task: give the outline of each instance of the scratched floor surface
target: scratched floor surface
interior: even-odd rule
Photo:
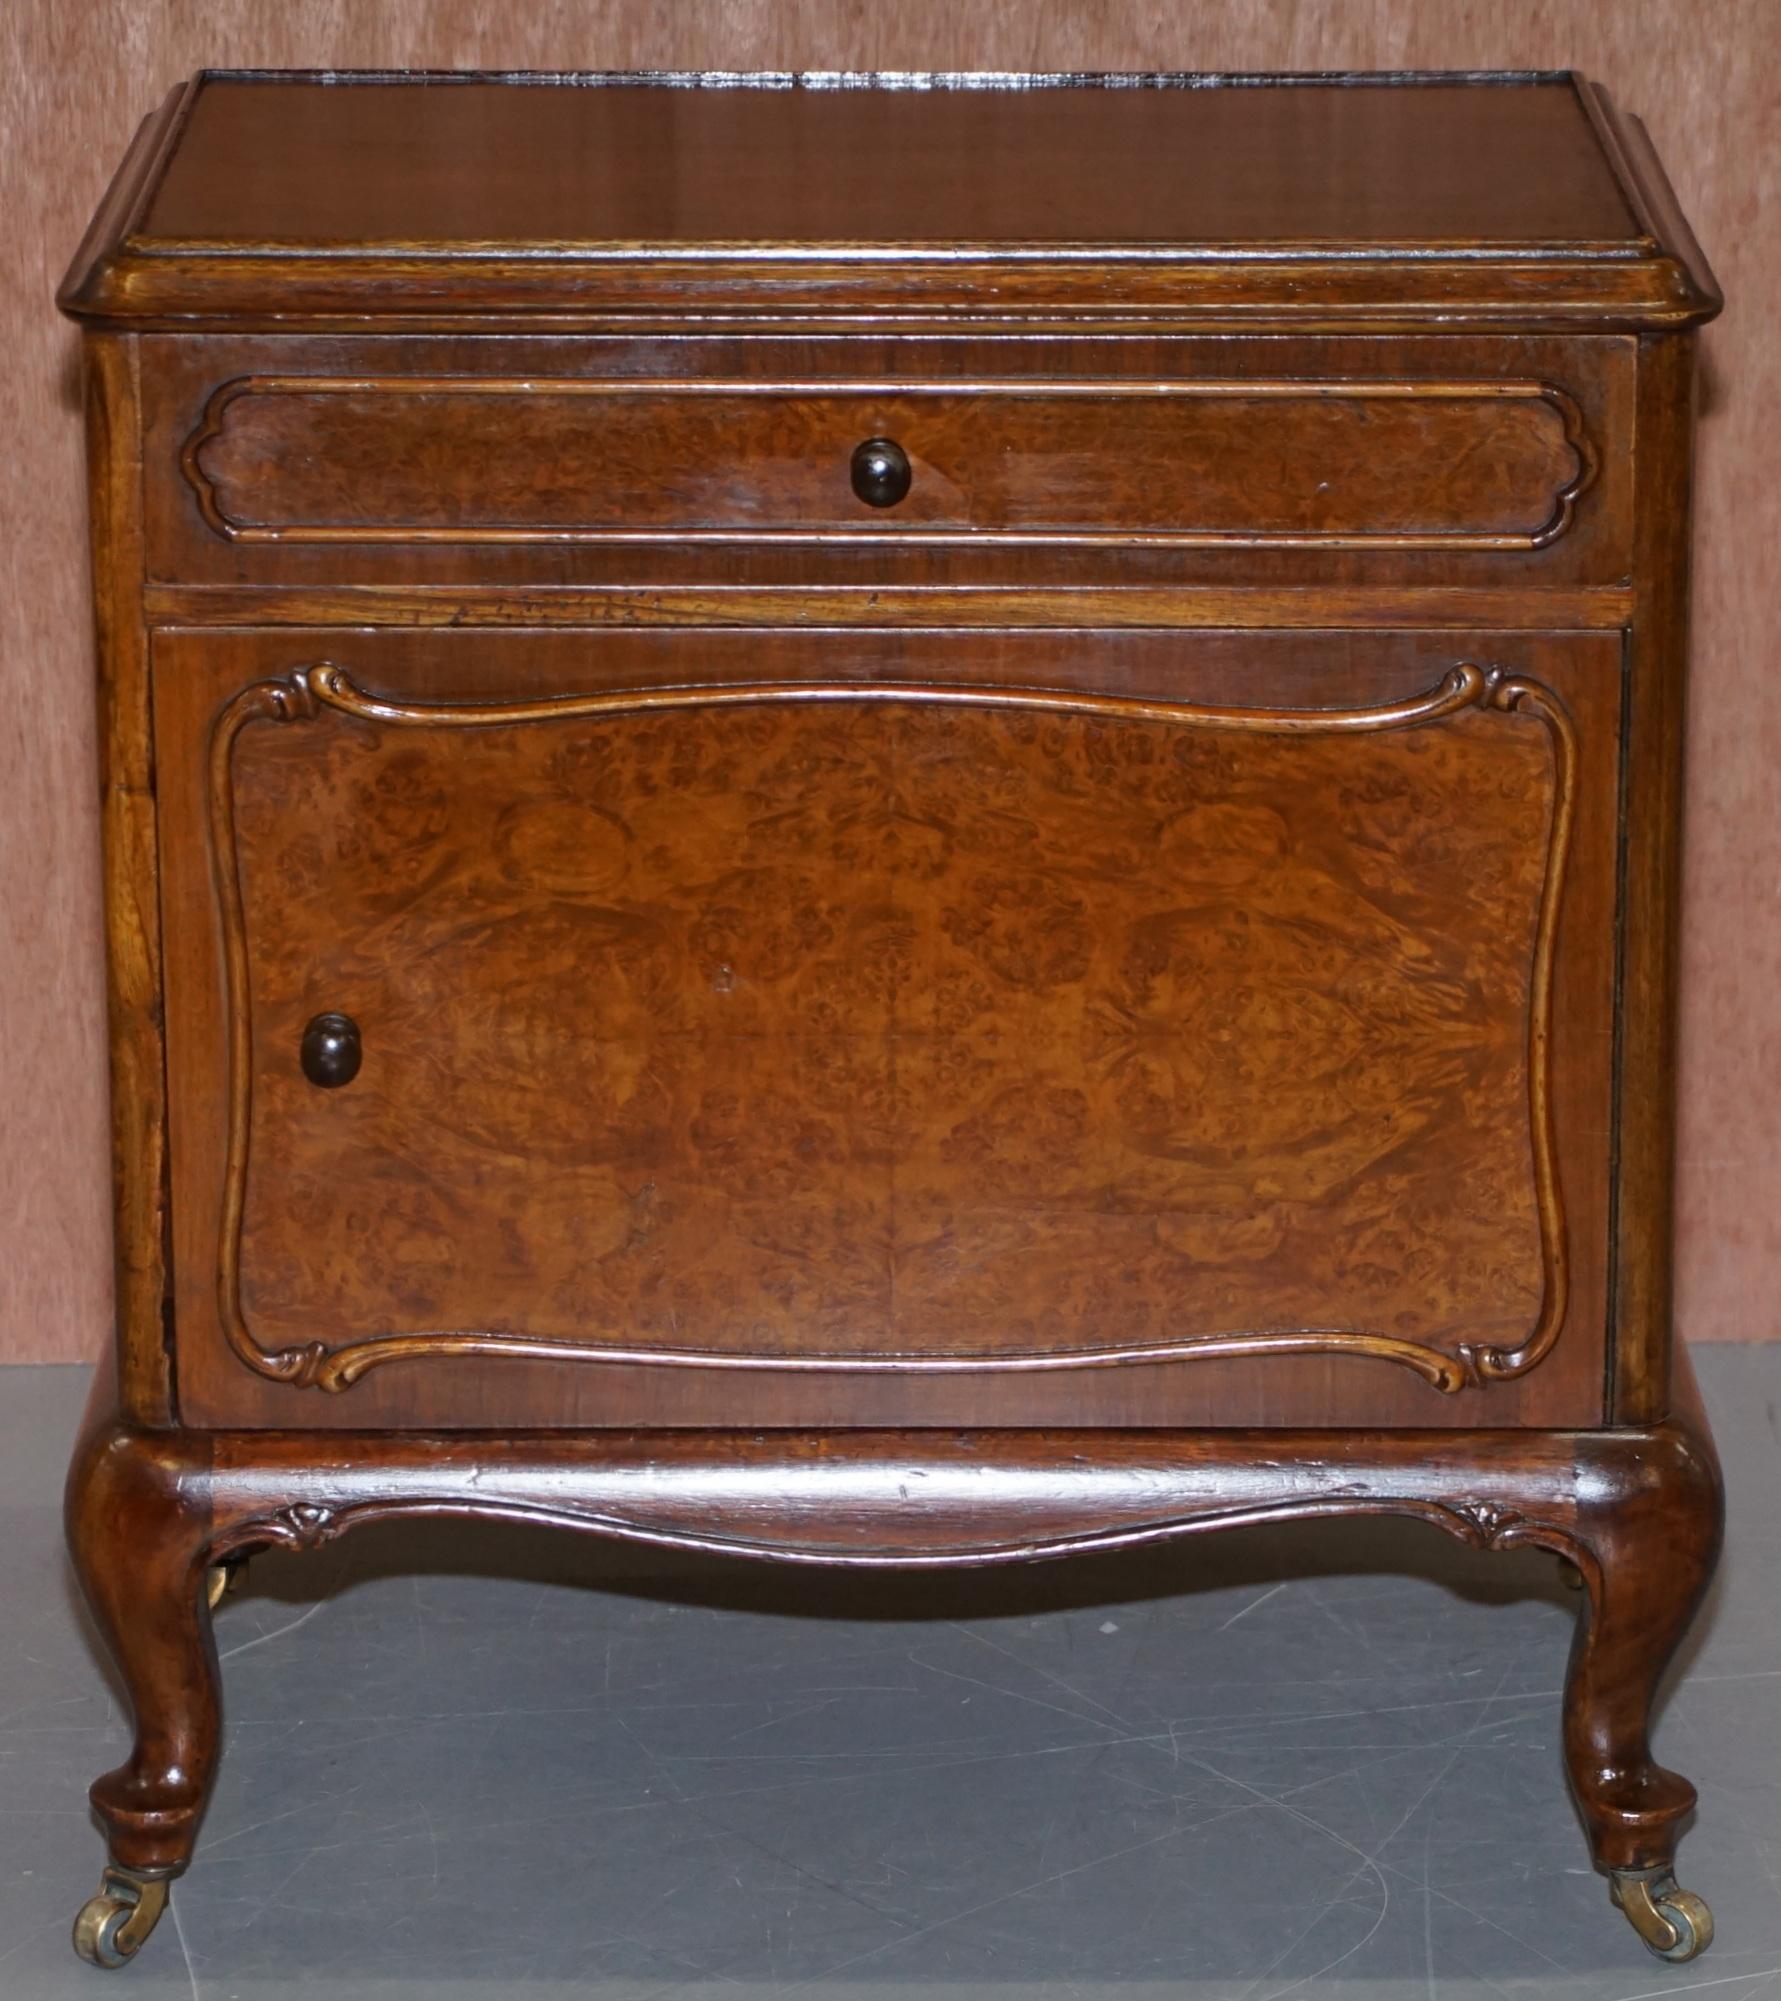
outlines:
[[[1592,1874],[1559,1776],[1557,1691],[1575,1605],[1545,1558],[1477,1556],[1414,1524],[1274,1530],[1086,1569],[842,1585],[801,1574],[677,1569],[576,1541],[481,1530],[372,1530],[320,1556],[264,1559],[218,1617],[228,1702],[227,1755],[195,1867],[139,1962],[116,1976],[79,1966],[65,1934],[100,1862],[83,1788],[126,1742],[118,1699],[78,1613],[58,1542],[57,1489],[85,1383],[80,1370],[0,1370],[0,1989],[5,2001],[97,1994],[245,2001],[751,1997],[1261,2001],[1286,1994],[1363,2001],[1622,2001],[1703,1991],[1723,2001],[1781,1992],[1781,1442],[1781,1349],[1715,1349],[1699,1357],[1731,1484],[1734,1520],[1722,1580],[1661,1717],[1658,1749],[1700,1784],[1705,1803],[1681,1876],[1716,1906],[1720,1942],[1693,1967],[1646,1956]]]

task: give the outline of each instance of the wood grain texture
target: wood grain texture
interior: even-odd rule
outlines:
[[[920,626],[934,617],[942,595],[931,586],[777,586],[548,585],[520,591],[461,586],[171,586],[149,585],[143,598],[151,624],[170,628],[314,626],[332,621],[402,630],[460,627],[606,630],[690,626],[709,629]],[[1265,630],[1515,629],[1527,611],[1523,587],[1410,586],[1324,586],[1313,594],[1292,586],[955,586],[944,591],[946,623],[957,628],[1038,629],[1081,623],[1095,629],[1222,629],[1249,622]],[[1543,589],[1539,602],[1553,630],[1619,631],[1632,615],[1633,593],[1624,585]]]
[[[156,889],[159,844],[148,644],[138,605],[143,562],[138,376],[136,344],[109,335],[91,346],[86,369],[94,613],[100,709],[101,827],[105,878],[116,1300],[125,1405],[141,1421],[165,1420],[172,1411],[172,1366],[164,1311],[168,1290],[166,1242],[171,1202],[167,1149],[168,1110],[162,1030],[164,995],[160,900]]]
[[[205,63],[711,67],[1288,68],[1578,64],[1644,116],[1731,301],[1704,343],[1683,981],[1678,1268],[1680,1321],[1698,1337],[1776,1334],[1781,1213],[1772,1135],[1781,1119],[1781,793],[1781,682],[1766,665],[1781,606],[1781,500],[1765,439],[1770,415],[1781,403],[1781,264],[1775,224],[1781,121],[1772,0],[1721,0],[1707,33],[1691,0],[1594,0],[1557,11],[1479,0],[1434,9],[1386,0],[1341,9],[1265,0],[1239,10],[1209,4],[943,7],[930,0],[845,5],[739,0],[670,12],[644,3],[514,9],[465,0],[350,10],[326,0],[238,5],[17,2],[0,25],[6,334],[10,363],[0,387],[7,432],[0,593],[12,725],[0,738],[0,904],[7,916],[0,989],[17,1079],[0,1116],[0,1189],[10,1242],[0,1274],[0,1354],[10,1359],[85,1359],[109,1316],[104,1026],[94,735],[83,559],[85,505],[71,334],[48,301],[132,127],[175,78]]]
[[[1267,381],[865,383],[585,382],[506,376],[248,376],[219,388],[181,453],[181,468],[208,524],[229,541],[255,543],[908,542],[988,546],[1237,546],[1535,550],[1566,532],[1597,465],[1579,408],[1564,390],[1537,382]],[[872,437],[891,438],[910,460],[911,488],[892,508],[872,507],[852,491],[851,453]]]
[[[1019,1369],[1225,1354],[1350,1351],[1412,1368],[1447,1391],[1534,1364],[1564,1321],[1564,1217],[1556,1186],[1539,1215],[1529,1153],[1551,1161],[1548,964],[1574,801],[1572,725],[1548,690],[1464,665],[1412,703],[1299,715],[1020,691],[739,684],[497,707],[377,701],[329,666],[247,688],[218,722],[211,805],[234,991],[230,1194],[221,1248],[230,1337],[249,1364],[291,1383],[345,1389],[371,1367],[420,1355],[559,1353],[704,1366]],[[336,989],[370,1043],[370,1070],[343,1092],[319,1093],[292,1062],[302,1013]],[[353,1251],[376,1216],[378,1256]]]
[[[157,334],[142,337],[148,561],[172,585],[459,583],[555,590],[582,584],[1051,586],[1265,584],[1363,583],[1619,584],[1628,577],[1632,532],[1635,337],[1522,334],[1270,337],[1027,335],[1007,340],[954,329],[943,335],[501,336]],[[208,522],[190,477],[215,455],[230,506],[288,483],[310,520],[378,505],[425,511],[394,539],[240,539]],[[227,398],[232,385],[270,376],[349,382],[407,375],[469,384],[418,424],[410,417],[340,422],[335,396]],[[875,433],[903,436],[915,461],[910,495],[882,513],[855,500],[847,468],[854,445]],[[512,524],[484,540],[439,533],[451,521],[396,452],[416,451],[462,519],[497,498]],[[1421,547],[1390,529],[1448,529],[1479,513],[1540,546],[1477,546],[1457,534]],[[588,413],[624,407],[631,384],[674,381],[654,424]],[[1284,383],[1360,384],[1361,395],[1313,405],[1268,391]],[[892,391],[928,377],[999,386],[977,398]],[[542,413],[478,382],[536,381]],[[1347,523],[1388,531],[1359,546],[1312,538]],[[508,409],[513,451],[494,457],[488,406]],[[735,391],[742,414],[723,428],[696,413]],[[1100,385],[1103,395],[1052,399],[1038,392],[1052,380]],[[1439,392],[1457,382],[1483,390],[1470,417]],[[818,386],[864,379],[887,387],[837,397]],[[614,531],[621,496],[639,510],[641,527]],[[1205,397],[1159,397],[1157,384],[1203,385]],[[1551,386],[1553,399],[1493,394],[1516,386]],[[1158,524],[1194,527],[1203,532],[1148,541]],[[663,532],[676,517],[717,540]],[[999,540],[1048,528],[1076,539]],[[1295,532],[1270,545],[1244,524]],[[206,443],[207,408],[226,434]],[[590,421],[613,447],[595,456]],[[769,407],[794,422],[762,424]]]
[[[1014,91],[944,74],[915,88],[872,89],[874,75],[575,73],[576,89],[539,92],[483,75],[333,70],[322,94],[278,73],[208,69],[179,89],[71,270],[61,303],[89,319],[186,326],[218,318],[270,326],[399,315],[408,325],[486,325],[513,314],[565,327],[680,319],[692,310],[737,323],[767,316],[910,324],[960,312],[991,323],[1019,314],[1110,324],[1133,320],[1390,329],[1440,316],[1447,325],[1684,325],[1718,309],[1718,291],[1684,224],[1634,187],[1609,107],[1564,71],[1478,78],[1346,76],[1205,93],[1188,77],[1024,77]],[[380,172],[341,175],[337,165],[373,145]],[[449,276],[454,256],[474,259],[472,296]],[[535,177],[528,153],[553,163]]]
[[[632,337],[618,386],[568,393],[509,336],[468,393],[417,360],[496,311],[553,307],[554,246],[301,252],[120,245],[114,193],[64,298],[95,319],[90,433],[118,1167],[117,1386],[102,1377],[69,1474],[74,1564],[136,1724],[129,1759],[91,1794],[113,1856],[74,1942],[93,1961],[132,1950],[184,1868],[220,1751],[205,1566],[266,1545],[309,1549],[363,1520],[484,1514],[740,1556],[868,1568],[1006,1562],[1162,1540],[1250,1521],[1402,1513],[1483,1547],[1555,1551],[1587,1592],[1564,1703],[1565,1765],[1614,1900],[1659,1951],[1687,1958],[1711,1936],[1698,1898],[1661,1899],[1693,1787],[1652,1758],[1648,1714],[1718,1553],[1720,1478],[1668,1320],[1688,350],[1668,314],[1574,288],[1579,267],[1630,268],[1598,245],[1512,267],[1448,321],[1448,288],[1419,292],[1440,338],[1398,325],[1415,247],[1373,260],[1367,219],[1427,193],[1398,141],[1356,148],[1393,192],[1369,211],[1341,244],[1254,263],[1258,319],[1205,345],[1244,355],[1197,408],[1199,372],[1112,370],[1079,410],[1056,352],[1136,338],[1188,348],[1165,286],[1134,299],[1122,242],[1031,258],[962,340],[918,327],[902,274],[921,259],[858,255],[854,367],[776,374],[755,333],[818,353],[846,313],[778,314],[718,244],[708,289],[622,251],[695,325],[712,300],[738,305],[715,344],[572,277],[562,353]],[[588,629],[362,628],[320,596],[321,636],[289,623],[146,630],[139,594],[264,590],[276,557],[294,582],[587,594],[588,412],[622,486],[601,534],[735,528],[740,586],[838,579],[797,566],[851,541],[852,581],[941,586],[930,623]],[[1182,565],[1175,582],[1492,585],[1501,629],[1268,629],[1235,597],[1231,629],[1097,629],[1082,615],[1134,553]],[[847,380],[871,387],[915,444],[925,495],[949,459],[960,478],[921,548],[906,530],[880,554],[796,467],[841,454]],[[413,120],[435,121],[415,186],[477,215],[503,175],[465,181],[450,115],[512,120],[526,91],[370,83],[393,149],[343,202],[403,193]],[[418,318],[354,379],[355,421],[330,429],[313,382],[218,399],[212,347],[236,342],[252,377],[297,380],[359,297]],[[1505,547],[1321,547],[1394,494],[1454,530],[1532,481],[1552,511]],[[1311,118],[1327,86],[1254,91],[1286,227],[1342,176]],[[1539,417],[1544,436],[1445,438],[1439,416],[1465,352],[1557,348],[1547,369],[1491,371],[1463,402]],[[1688,245],[1635,129],[1562,87],[1619,162],[1619,199],[1655,244]],[[1087,586],[1056,627],[948,626],[946,591]],[[1131,552],[1101,537],[1180,512],[1239,542]],[[297,494],[296,525],[326,533],[254,541],[223,490]],[[728,342],[752,355],[743,387],[711,368],[664,392],[656,344],[709,361]],[[1631,596],[1622,629],[1565,630],[1546,595]],[[1003,85],[988,127],[1042,139],[1064,117]],[[955,114],[874,91],[866,129],[938,130]],[[242,324],[122,334],[107,316],[200,316],[232,297]],[[1306,349],[1357,347],[1378,396],[1306,365]],[[1568,192],[1546,141],[1520,162],[1538,203]],[[255,136],[237,129],[206,175],[249,184]],[[550,118],[599,122],[606,93],[558,84]],[[1680,277],[1696,317],[1717,301],[1694,255],[1651,260]],[[256,402],[273,437],[228,460],[232,412]],[[506,456],[470,416],[517,392]],[[1165,450],[1098,407],[1145,400]],[[558,134],[507,178],[554,185]],[[636,158],[645,192],[674,186],[675,155]],[[767,157],[768,211],[805,200]],[[707,434],[674,437],[688,410],[728,412]]]
[[[317,93],[295,83],[217,80],[191,104],[180,154],[154,188],[139,225],[143,241],[238,249],[244,244],[435,243],[776,244],[991,246],[1361,241],[1382,246],[1447,241],[1629,245],[1640,232],[1565,79],[1483,91],[1458,81],[1413,91],[1321,85],[1255,95],[1150,89],[1117,95],[1036,81],[1016,91],[767,92],[745,88],[679,96],[672,84],[638,83],[602,100],[595,120],[577,93],[524,94],[486,82],[416,89],[397,83]],[[399,170],[331,178],[335,163],[368,148]],[[562,165],[542,182],[526,163],[533,147]],[[1316,132],[1316,170],[1306,173],[1305,131]],[[1208,173],[1208,162],[1238,158],[1243,172]],[[269,119],[285,135],[275,151],[263,143]]]
[[[691,1423],[846,1409],[850,1421],[1255,1422],[1351,1409],[1412,1424],[1464,1422],[1456,1387],[1490,1381],[1489,1421],[1577,1421],[1599,1401],[1618,690],[1617,638],[1582,636],[910,632],[161,635],[156,641],[174,1081],[182,1411],[215,1422]],[[347,1088],[318,1091],[297,1063],[306,1022],[336,1010],[360,1024],[364,1069]],[[626,1366],[564,1368],[565,1343]],[[290,1383],[352,1391],[294,1402]]]

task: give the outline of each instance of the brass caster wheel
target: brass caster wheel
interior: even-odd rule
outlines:
[[[1560,1556],[1557,1560],[1560,1581],[1565,1588],[1574,1591],[1581,1591],[1585,1589],[1585,1581],[1582,1571],[1568,1558]]]
[[[1622,1910],[1650,1951],[1669,1962],[1692,1961],[1711,1944],[1715,1932],[1711,1912],[1701,1897],[1678,1888],[1673,1874],[1668,1868],[1638,1871],[1613,1871],[1610,1880],[1611,1901]]]
[[[148,1875],[109,1864],[104,1870],[98,1892],[81,1909],[73,1927],[73,1946],[80,1957],[95,1966],[107,1969],[119,1968],[133,1958],[154,1928],[166,1906],[170,1876],[165,1874]]]
[[[206,1592],[208,1609],[214,1612],[225,1597],[237,1590],[246,1574],[249,1559],[244,1555],[226,1558],[208,1569],[206,1576]]]

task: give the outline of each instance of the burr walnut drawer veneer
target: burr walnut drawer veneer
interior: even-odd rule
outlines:
[[[603,375],[604,354],[570,342],[548,356],[549,374],[432,373],[423,343],[399,357],[414,373],[353,373],[355,363],[391,365],[359,342],[326,373],[257,373],[278,356],[245,349],[242,374],[219,385],[179,455],[190,496],[169,494],[176,524],[189,522],[193,497],[205,528],[232,544],[634,544],[668,541],[898,547],[1331,548],[1361,551],[1539,549],[1565,531],[1596,466],[1580,408],[1568,392],[1512,371],[1519,357],[1504,343],[1485,379],[1378,375],[1364,343],[1354,342],[1355,375],[1317,379],[1313,358],[1290,350],[1272,357],[1284,374],[967,380],[850,379],[841,342],[823,354],[833,381],[657,380]],[[861,459],[861,441],[884,436],[896,447],[885,467]]]
[[[458,581],[814,580],[1161,582],[1222,578],[1502,579],[1504,555],[1525,557],[1549,583],[1622,583],[1631,557],[1631,417],[1637,361],[1633,340],[1124,337],[877,343],[815,335],[650,343],[583,336],[547,339],[146,337],[155,365],[144,392],[148,573],[167,582]],[[867,461],[876,441],[893,448],[886,466]]]
[[[1691,1788],[1650,1760],[1648,1700],[1714,1561],[1718,1476],[1668,1320],[1669,1088],[1692,329],[1718,300],[1640,133],[1575,78],[959,80],[432,79],[211,75],[175,93],[130,153],[62,295],[85,324],[105,746],[118,1222],[118,1339],[69,1483],[72,1548],[137,1710],[136,1750],[93,1791],[113,1858],[76,1938],[102,1964],[133,1953],[190,1855],[219,1730],[205,1578],[265,1544],[308,1545],[395,1510],[504,1516],[784,1561],[929,1566],[1035,1558],[1281,1516],[1400,1511],[1487,1547],[1539,1544],[1575,1565],[1587,1589],[1566,1704],[1566,1762],[1599,1865],[1649,1945],[1688,1958],[1711,1924],[1669,1871]]]

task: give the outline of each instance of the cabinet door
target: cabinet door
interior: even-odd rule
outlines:
[[[1485,634],[754,633],[422,635],[164,635],[155,662],[168,927],[180,1403],[187,1420],[253,1424],[1024,1423],[1591,1423],[1602,1409],[1619,647],[1610,637]]]

